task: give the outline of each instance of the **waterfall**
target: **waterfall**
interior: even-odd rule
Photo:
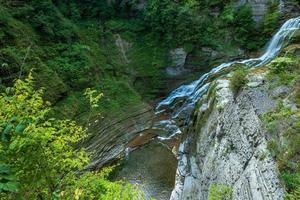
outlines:
[[[156,108],[158,114],[159,113],[164,112],[165,107],[171,108],[174,112],[171,118],[176,118],[184,111],[193,109],[196,103],[201,97],[201,96],[207,92],[210,83],[207,83],[207,80],[213,75],[221,71],[222,70],[232,66],[235,64],[243,64],[249,67],[258,67],[267,64],[279,54],[281,49],[285,42],[291,38],[296,30],[300,29],[300,17],[296,17],[298,18],[293,18],[285,22],[275,35],[273,37],[269,43],[264,53],[260,57],[256,58],[248,59],[240,61],[235,61],[227,63],[224,63],[214,68],[209,72],[203,75],[197,80],[187,85],[183,85],[176,89],[167,97],[158,104]]]

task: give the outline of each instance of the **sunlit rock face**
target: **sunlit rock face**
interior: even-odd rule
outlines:
[[[264,74],[256,74],[248,77],[251,86],[246,86],[236,97],[231,91],[229,82],[226,78],[215,81],[215,90],[214,95],[209,96],[203,96],[200,101],[207,105],[205,110],[201,107],[195,111],[195,117],[191,124],[187,134],[191,136],[186,142],[182,143],[179,153],[179,162],[177,172],[176,185],[171,197],[172,200],[179,199],[207,199],[211,184],[227,184],[232,190],[232,199],[236,200],[240,199],[259,200],[267,199],[280,200],[284,199],[284,190],[280,182],[275,162],[269,154],[267,148],[267,133],[261,120],[261,116],[276,106],[275,102],[270,95],[273,93],[265,80]],[[257,83],[254,88],[252,83]]]

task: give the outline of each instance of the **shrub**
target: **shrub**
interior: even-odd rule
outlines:
[[[295,190],[299,188],[300,190],[300,173],[295,173],[283,172],[281,176],[282,178],[285,182],[286,187],[287,191],[291,191]]]
[[[262,22],[262,26],[263,32],[266,36],[270,37],[273,33],[276,28],[278,28],[280,16],[280,13],[278,9],[278,3],[276,2],[269,1],[268,9],[266,14],[265,15]]]
[[[244,5],[237,10],[234,15],[234,22],[233,22],[235,29],[234,34],[236,43],[240,45],[242,47],[248,49],[256,49],[258,45],[253,44],[253,37],[255,33],[256,28],[255,27],[255,23],[252,17],[253,16],[251,7],[247,5]]]
[[[240,91],[240,90],[247,82],[246,75],[247,77],[247,70],[245,68],[241,68],[237,70],[233,73],[233,75],[231,79],[231,85],[230,85],[232,90],[235,95]]]
[[[232,196],[232,188],[229,186],[225,184],[215,184],[215,183],[210,186],[208,197],[208,200],[230,200]]]
[[[270,68],[271,72],[275,74],[279,74],[283,72],[290,71],[292,71],[295,64],[295,62],[292,58],[286,57],[278,57],[278,58],[272,61],[268,66]]]
[[[289,85],[294,81],[297,76],[295,73],[295,69],[296,69],[298,64],[297,63],[293,58],[285,57],[278,57],[278,58],[274,60],[269,64],[268,65],[269,70],[270,68],[269,78],[271,78],[275,76],[279,77],[279,84]]]

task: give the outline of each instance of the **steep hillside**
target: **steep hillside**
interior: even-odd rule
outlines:
[[[154,197],[161,200],[174,199],[237,199],[263,200],[268,199],[292,200],[299,199],[299,64],[299,52],[300,2],[295,0],[66,0],[0,0],[0,199],[26,198],[31,199],[134,199]],[[111,174],[112,168],[105,169],[113,163],[119,164]]]
[[[1,2],[1,78],[2,88],[11,84],[17,78],[24,78],[32,69],[36,80],[36,87],[44,87],[46,91],[45,99],[55,106],[58,116],[84,120],[87,110],[87,103],[84,98],[83,93],[84,89],[91,87],[105,93],[99,108],[103,113],[108,113],[125,110],[129,106],[134,106],[144,101],[153,100],[172,89],[166,85],[169,77],[174,83],[174,79],[165,71],[165,67],[178,67],[173,64],[169,51],[182,46],[188,55],[187,60],[187,71],[197,71],[201,73],[211,66],[231,57],[243,56],[246,52],[259,49],[264,43],[269,34],[276,28],[278,17],[266,16],[263,20],[263,26],[259,29],[265,36],[254,30],[255,23],[252,19],[251,8],[243,4],[237,9],[235,1],[203,1],[178,2],[169,0],[160,1],[152,0],[144,2],[134,1],[70,1],[64,2],[51,0],[35,1],[10,1],[6,0]],[[188,78],[180,76],[181,81]]]

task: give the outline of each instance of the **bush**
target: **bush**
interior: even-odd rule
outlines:
[[[232,188],[230,186],[223,184],[212,184],[210,187],[208,196],[208,200],[230,200],[232,196]]]
[[[44,40],[48,41],[51,40],[57,40],[63,42],[69,42],[73,41],[78,38],[78,30],[77,30],[75,25],[65,18],[53,4],[51,1],[41,1],[43,2],[33,3],[32,2],[32,6],[34,10],[29,14],[31,14],[30,18],[30,22],[35,29],[40,33]],[[48,37],[43,37],[43,36],[47,36]]]
[[[297,69],[298,62],[293,59],[294,58],[284,57],[278,57],[278,58],[274,60],[269,64],[268,63],[268,67],[270,70],[269,77],[272,78],[275,76],[278,76],[279,78],[279,84],[289,85],[294,81],[297,76],[295,73],[295,69]]]
[[[253,16],[251,7],[247,5],[245,5],[241,7],[235,12],[234,17],[233,23],[235,28],[235,33],[234,31],[235,38],[234,38],[237,44],[244,48],[252,50],[257,48],[258,45],[254,44],[253,45],[253,40],[256,28],[255,27],[255,23],[252,17]]]
[[[240,90],[247,82],[246,75],[247,77],[247,70],[245,68],[241,68],[237,70],[233,73],[233,75],[231,79],[231,85],[230,85],[232,90],[235,95],[240,91]]]
[[[292,71],[295,64],[295,62],[292,58],[286,57],[278,57],[278,58],[272,61],[268,66],[270,68],[271,72],[275,74],[279,74],[283,72],[290,71]]]

